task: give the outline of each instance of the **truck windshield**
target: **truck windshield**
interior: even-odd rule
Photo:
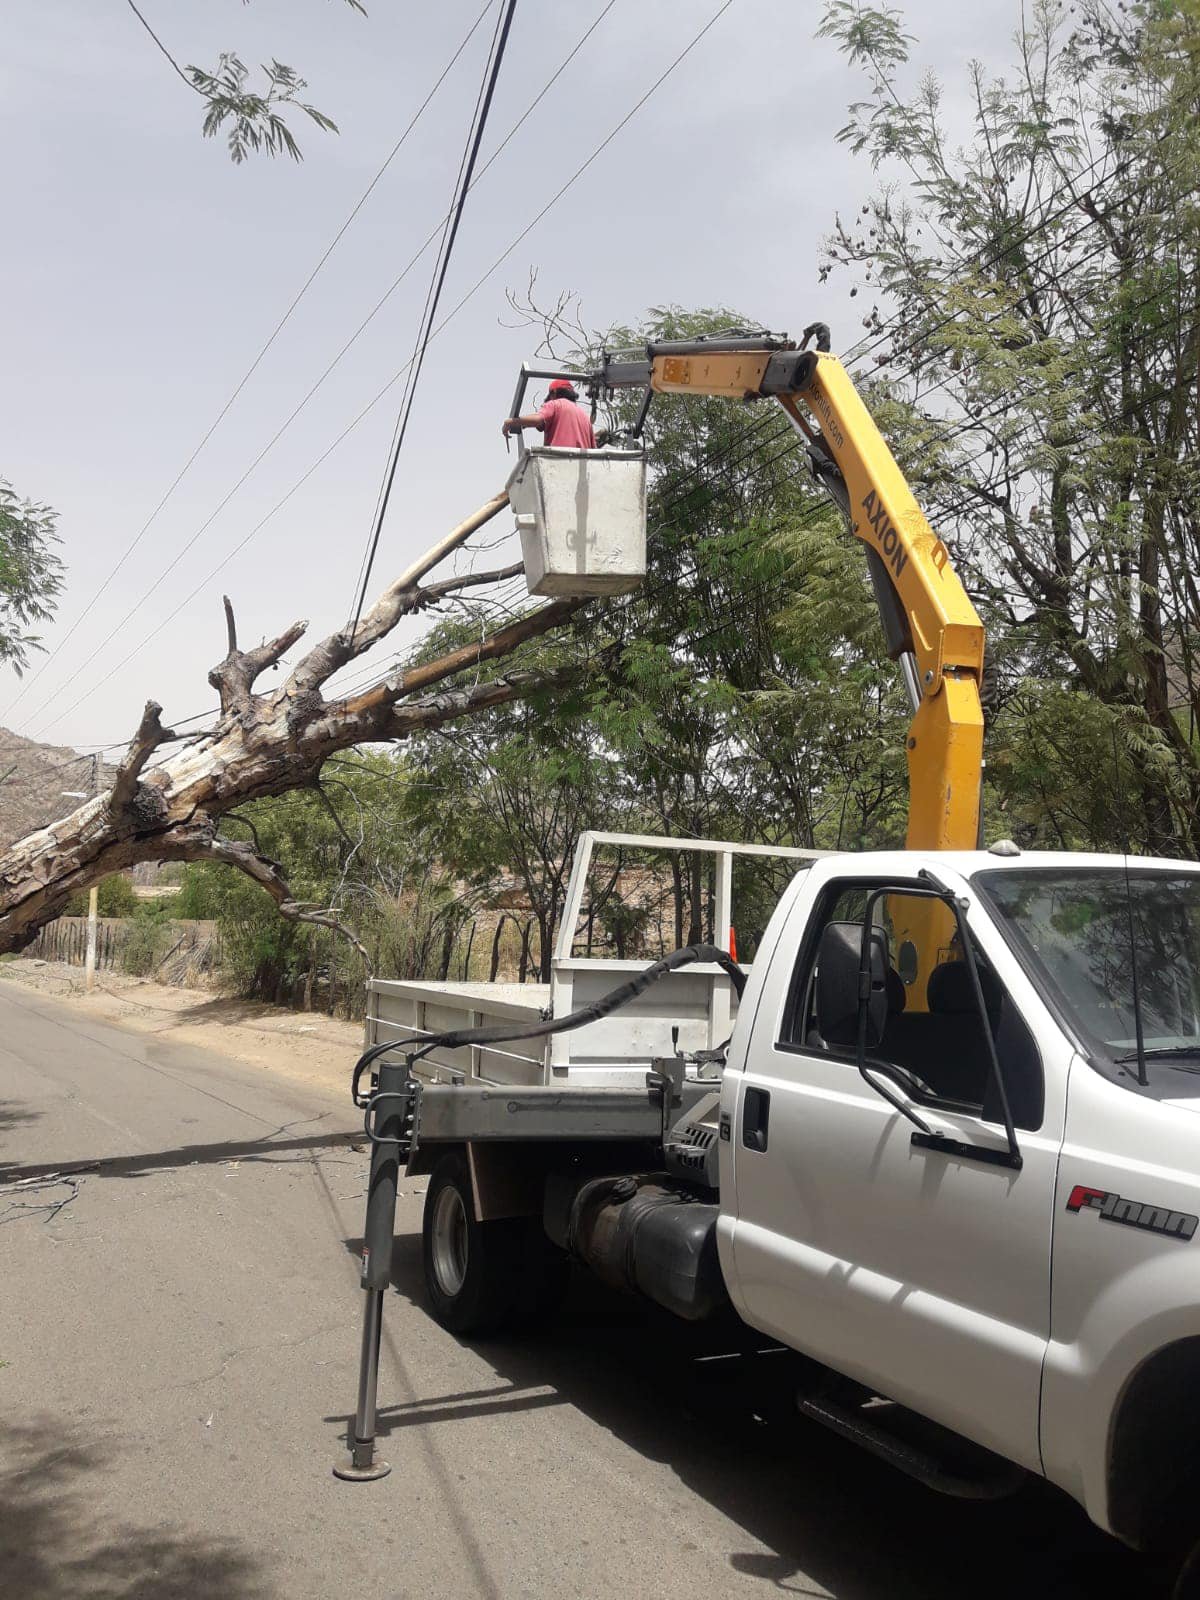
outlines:
[[[978,874],[975,880],[1079,1033],[1114,1060],[1132,1059],[1136,1052],[1133,994],[1134,951],[1147,1056],[1172,1057],[1194,1069],[1200,1066],[1200,872],[1130,870],[1128,881],[1122,867],[1018,869]]]

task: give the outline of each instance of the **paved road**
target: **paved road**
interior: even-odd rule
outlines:
[[[579,1284],[557,1328],[526,1344],[460,1344],[421,1311],[418,1194],[403,1199],[380,1383],[387,1454],[397,1469],[381,1483],[348,1486],[331,1478],[354,1388],[359,1308],[355,1263],[366,1159],[345,1141],[355,1117],[342,1097],[81,1017],[69,1007],[5,983],[0,989],[0,1165],[8,1182],[96,1162],[73,1183],[0,1195],[0,1594],[8,1600],[431,1600],[826,1595],[852,1600],[952,1600],[988,1596],[1134,1600],[1157,1593],[1138,1561],[1094,1532],[1073,1506],[1040,1487],[998,1507],[943,1501],[789,1414],[789,1356],[696,1340],[667,1319]]]

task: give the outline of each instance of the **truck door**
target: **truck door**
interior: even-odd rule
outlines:
[[[982,1028],[990,1028],[1004,1071],[1024,1165],[1019,1169],[912,1145],[913,1124],[862,1079],[851,1051],[827,1047],[816,1026],[813,978],[821,931],[829,921],[861,922],[869,894],[889,879],[842,878],[792,911],[766,977],[743,1068],[729,1088],[736,1206],[732,1245],[739,1310],[750,1323],[881,1392],[1036,1470],[1040,1371],[1049,1331],[1051,1206],[1063,1120],[1068,1046],[973,895],[968,916],[988,1013],[981,1015],[969,973],[952,946],[939,952],[935,970],[914,976],[911,952],[890,952],[888,1023],[871,1057],[884,1081],[934,1129],[968,1146],[1006,1149]],[[906,923],[903,903],[890,895],[872,919],[888,934]],[[928,1002],[928,1010],[907,1008],[909,992]]]

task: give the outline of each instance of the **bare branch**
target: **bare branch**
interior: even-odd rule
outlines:
[[[588,602],[583,599],[569,599],[555,602],[530,613],[484,639],[460,647],[433,661],[397,674],[344,701],[331,706],[331,710],[356,717],[426,688],[474,665],[509,654],[522,643],[560,626]]]
[[[231,602],[227,596],[223,598],[227,624],[228,652],[225,658],[208,672],[208,682],[219,691],[222,715],[244,712],[250,707],[253,684],[267,667],[278,662],[286,652],[306,631],[308,625],[306,620],[295,621],[281,635],[244,653],[237,648],[236,626]]]
[[[213,819],[199,813],[187,826],[176,829],[170,837],[164,840],[158,853],[159,859],[185,861],[213,861],[235,867],[263,887],[275,902],[281,915],[290,920],[329,928],[349,941],[360,954],[369,972],[373,970],[369,954],[352,930],[344,926],[333,909],[318,909],[296,901],[284,876],[282,866],[248,843],[226,839],[217,834]]]
[[[221,711],[210,727],[186,737],[161,726],[159,705],[149,701],[111,789],[0,852],[0,954],[22,949],[64,909],[70,895],[138,862],[216,860],[236,866],[267,888],[284,916],[345,933],[334,909],[301,905],[293,899],[281,869],[255,844],[218,837],[217,821],[227,815],[254,830],[239,808],[254,801],[318,785],[321,768],[331,756],[374,741],[396,739],[544,691],[553,692],[575,679],[575,671],[515,671],[479,684],[461,676],[566,623],[586,602],[575,598],[545,605],[462,647],[343,699],[326,701],[320,690],[328,675],[382,636],[408,611],[456,593],[517,576],[520,566],[452,577],[421,588],[422,576],[507,504],[500,494],[455,530],[391,584],[350,640],[347,629],[311,649],[283,685],[254,694],[256,676],[280,659],[306,628],[302,621],[253,650],[239,650],[233,604],[225,598],[227,656],[208,676],[220,693]],[[176,748],[149,764],[157,748],[170,741]]]
[[[147,701],[139,726],[119,766],[107,802],[110,813],[120,813],[130,806],[139,788],[139,777],[151,755],[164,740],[173,736],[172,732],[163,728],[160,720],[161,706],[153,701]]]
[[[319,909],[299,903],[293,897],[279,864],[259,853],[249,844],[226,840],[214,835],[206,851],[200,851],[187,859],[213,859],[235,867],[254,880],[270,894],[282,916],[289,920],[329,928],[351,943],[361,956],[369,974],[373,970],[371,959],[365,947],[350,928],[343,924],[334,909]]]
[[[436,544],[389,586],[353,629],[348,626],[324,639],[305,655],[291,674],[287,687],[289,695],[303,700],[342,667],[363,654],[394,629],[400,618],[422,605],[421,578],[509,504],[506,490],[494,496],[482,507]]]
[[[464,715],[524,697],[539,691],[565,688],[577,681],[578,673],[573,667],[553,673],[515,672],[468,689],[451,689],[394,707],[388,729],[393,737],[404,737],[418,730],[433,729]]]
[[[419,591],[419,598],[414,609],[422,609],[446,596],[465,588],[505,581],[524,573],[524,561],[519,561],[505,568],[468,574],[433,585],[426,586]]]

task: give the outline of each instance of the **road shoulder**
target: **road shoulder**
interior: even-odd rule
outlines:
[[[0,997],[7,983],[38,994],[78,1016],[103,1021],[137,1034],[150,1035],[214,1052],[236,1062],[297,1083],[336,1089],[347,1083],[362,1042],[362,1024],[314,1013],[297,1012],[258,1002],[235,999],[211,992],[170,986],[107,971],[98,975],[98,988],[90,994],[84,993],[82,969],[65,964],[21,959],[0,963]]]

